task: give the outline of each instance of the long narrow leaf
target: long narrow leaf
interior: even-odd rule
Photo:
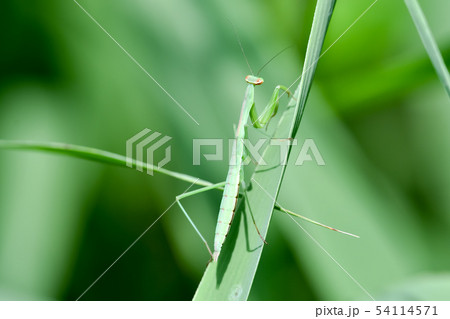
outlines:
[[[122,166],[127,166],[127,157],[114,153],[94,148],[70,144],[53,142],[14,141],[6,140],[0,140],[0,149],[34,150],[50,152],[75,157],[86,159],[98,162]],[[132,159],[133,168],[140,168],[144,170],[150,170],[181,180],[201,186],[209,186],[213,184],[211,183],[186,174],[175,172],[146,163]]]

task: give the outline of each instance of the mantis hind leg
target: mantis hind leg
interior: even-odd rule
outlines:
[[[351,233],[340,230],[335,228],[316,221],[299,214],[293,212],[289,210],[284,208],[277,203],[273,208],[289,215],[300,218],[306,221],[321,227],[338,232],[343,234],[346,235],[354,237],[359,238],[359,236]]]
[[[244,196],[244,201],[246,202],[247,206],[249,209],[250,215],[252,219],[252,221],[259,236],[264,243],[264,244],[268,244],[264,238],[261,234],[257,226],[256,221],[253,214],[252,210],[248,201],[246,200],[247,196],[247,191],[250,187],[251,189],[251,182],[248,186],[245,182],[244,179],[244,170],[242,166],[241,168],[241,186],[243,190],[243,194],[242,192],[241,195]]]
[[[264,237],[261,234],[255,220],[254,215],[250,206],[249,202],[246,200],[245,200],[249,209],[250,214],[252,221],[259,236],[263,242],[263,243],[267,245],[268,244]],[[247,197],[247,189],[245,189],[244,192],[244,196]]]
[[[271,118],[275,116],[278,110],[279,104],[279,99],[285,93],[282,93],[280,97],[280,91],[287,93],[290,97],[291,93],[286,86],[278,85],[275,89],[270,100],[268,104],[261,114],[258,116],[254,103],[250,111],[250,117],[252,124],[255,128],[261,128],[265,126],[269,122]]]

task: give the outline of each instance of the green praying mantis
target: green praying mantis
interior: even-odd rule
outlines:
[[[245,194],[245,184],[243,178],[243,163],[245,155],[244,140],[247,136],[246,131],[246,125],[250,118],[253,127],[258,128],[262,128],[266,126],[271,118],[275,116],[279,108],[280,92],[282,91],[289,96],[292,95],[287,87],[280,85],[276,87],[268,104],[261,114],[258,116],[255,106],[255,87],[264,83],[263,78],[249,74],[245,79],[248,84],[246,89],[239,120],[235,133],[235,137],[231,151],[230,164],[227,177],[225,182],[212,185],[177,196],[176,201],[186,217],[206,246],[211,257],[212,262],[217,262],[223,244],[229,231],[234,215],[236,209],[240,186],[243,185]],[[179,200],[193,195],[216,188],[223,188],[223,194],[220,206],[218,218],[216,226],[214,241],[214,250],[212,251],[204,237],[198,229]],[[280,206],[276,206],[277,209],[289,214],[303,219],[314,224],[354,237],[358,236],[325,225],[288,210]],[[260,234],[254,219],[252,215],[252,217],[255,227],[263,242],[266,243],[264,238]]]

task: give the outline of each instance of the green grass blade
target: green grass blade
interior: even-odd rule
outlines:
[[[237,210],[234,221],[217,263],[210,263],[206,270],[194,297],[194,300],[247,300],[261,255],[264,244],[255,230],[250,214],[252,214],[262,236],[266,237],[270,221],[281,182],[283,178],[285,166],[279,166],[280,156],[279,146],[270,146],[265,149],[263,157],[268,166],[261,167],[257,166],[252,177],[252,187],[247,193],[246,203],[241,203]],[[335,4],[335,0],[318,0],[307,50],[304,66],[304,75],[295,93],[288,106],[288,110],[282,115],[273,138],[285,139],[289,137],[294,137],[298,129],[305,105],[328,26]]]
[[[313,25],[311,31],[306,53],[304,65],[299,85],[297,91],[293,96],[298,96],[294,126],[292,131],[290,137],[295,137],[298,130],[312,83],[318,62],[321,56],[321,52],[328,27],[336,2],[335,0],[330,0],[328,1],[318,1],[313,21]]]
[[[0,140],[0,149],[36,150],[61,154],[81,158],[98,162],[122,166],[127,166],[127,159],[125,156],[110,152],[94,148],[63,143],[49,142],[18,141]],[[141,168],[146,171],[149,169],[162,174],[184,181],[201,186],[209,186],[213,184],[211,183],[186,174],[175,172],[146,163],[139,161],[133,160],[133,168]]]
[[[408,8],[425,48],[436,71],[443,85],[446,90],[448,95],[450,96],[450,77],[449,73],[439,49],[428,24],[425,16],[417,0],[405,0],[405,3]]]

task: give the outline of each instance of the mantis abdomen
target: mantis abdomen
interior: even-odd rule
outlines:
[[[243,148],[243,143],[242,139],[238,138],[234,142],[231,157],[231,161],[227,176],[222,199],[221,202],[215,234],[213,260],[216,261],[220,253],[223,244],[227,235],[235,213],[240,181],[240,171],[242,162]]]

